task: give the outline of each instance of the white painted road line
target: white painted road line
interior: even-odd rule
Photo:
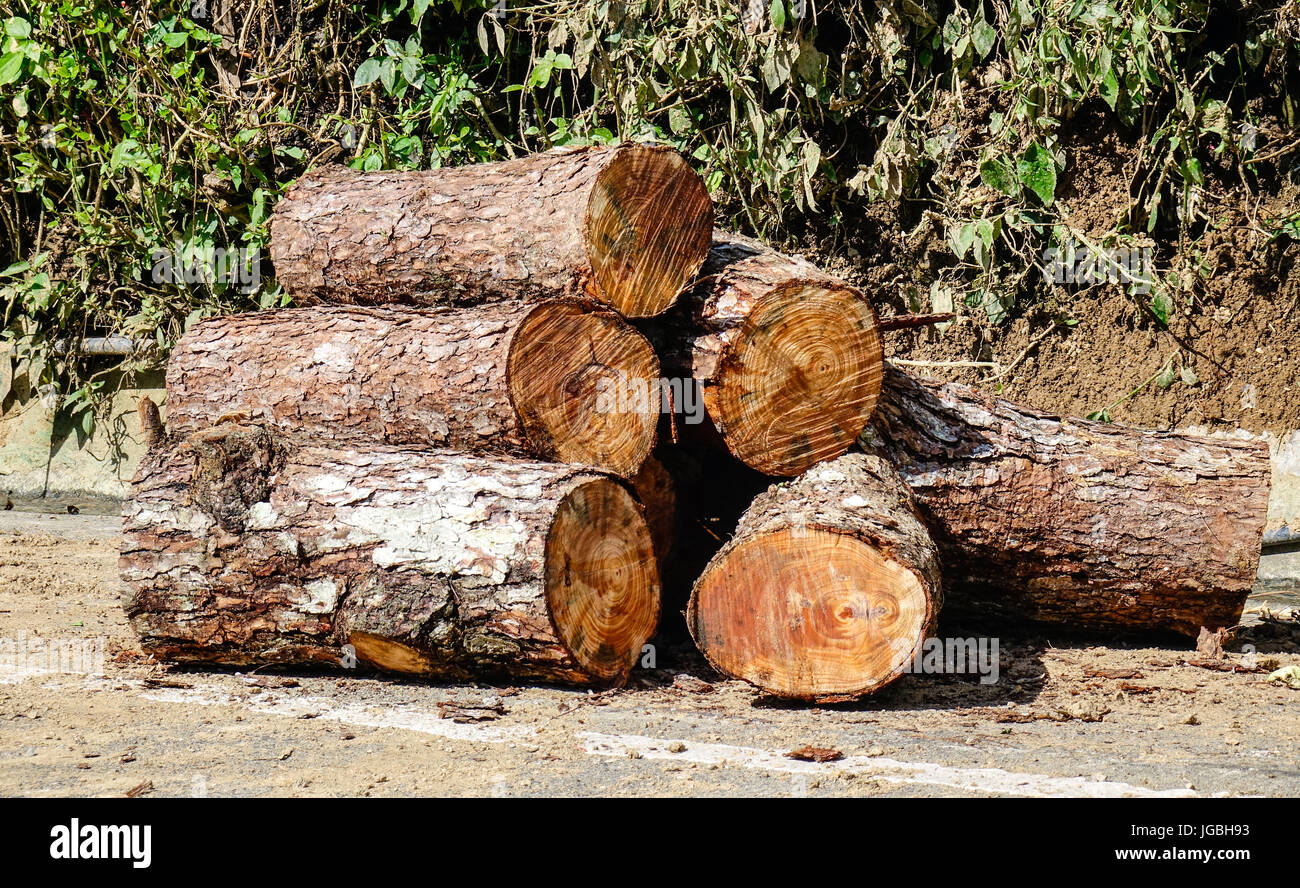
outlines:
[[[1129,784],[1078,777],[1063,778],[1039,774],[1010,772],[994,768],[962,768],[923,762],[907,762],[881,757],[851,756],[834,762],[818,763],[789,759],[782,752],[718,744],[661,739],[635,735],[614,735],[583,731],[577,735],[589,755],[627,757],[635,753],[642,758],[680,761],[812,776],[827,776],[836,772],[850,772],[857,776],[876,778],[899,784],[924,784],[975,792],[1031,797],[1196,797],[1196,792],[1187,789],[1155,790]],[[669,748],[675,742],[685,746],[681,752],[672,752]]]
[[[902,785],[928,785],[988,794],[1035,797],[1197,797],[1196,791],[1183,788],[1156,790],[1121,782],[1079,777],[1062,777],[992,768],[956,767],[927,762],[908,762],[884,757],[852,756],[822,764],[791,759],[779,751],[687,740],[583,731],[575,735],[586,755],[684,762],[813,777],[843,772]],[[535,728],[527,726],[495,726],[459,723],[417,706],[339,704],[327,696],[277,693],[233,693],[225,687],[202,684],[187,688],[148,688],[143,681],[131,680],[112,684],[130,686],[144,700],[171,704],[232,707],[255,713],[289,718],[314,717],[357,727],[398,729],[461,741],[492,744],[532,741],[538,736]],[[109,682],[101,676],[81,679],[81,687],[102,689]],[[40,673],[28,673],[24,678],[37,678]]]
[[[441,717],[438,713],[421,710],[415,707],[373,706],[358,704],[339,705],[327,697],[263,695],[267,699],[244,699],[218,688],[200,687],[188,689],[153,689],[140,694],[142,698],[157,702],[197,705],[235,706],[255,713],[295,718],[307,715],[356,727],[399,729],[469,742],[496,743],[527,741],[535,737],[537,731],[527,726],[497,727],[455,722]]]

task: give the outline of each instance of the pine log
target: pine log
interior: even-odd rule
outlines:
[[[750,467],[771,476],[792,476],[847,451],[872,415],[881,385],[883,349],[875,310],[860,292],[801,259],[783,255],[755,241],[718,231],[699,282],[667,316],[643,327],[657,347],[667,376],[696,380],[708,422],[707,435],[715,431],[732,454]],[[685,417],[681,425],[689,433],[692,417]]]
[[[675,481],[665,466],[654,456],[650,456],[643,464],[640,470],[628,480],[630,485],[643,509],[646,522],[650,532],[658,566],[662,574],[675,543],[677,515],[677,494]]]
[[[442,304],[584,295],[601,300],[629,318],[662,313],[697,273],[709,247],[714,208],[704,185],[679,153],[669,147],[625,144],[613,147],[568,148],[508,161],[426,171],[360,172],[337,166],[321,167],[300,178],[277,205],[271,223],[271,254],[278,282],[300,302]]]
[[[862,442],[890,456],[913,491],[942,554],[952,610],[1089,629],[1197,634],[1200,630],[1236,626],[1256,577],[1271,481],[1268,448],[1261,442],[1132,429],[1029,410],[958,384],[918,379],[890,366],[877,415]]]
[[[654,446],[659,405],[630,402],[615,412],[599,402],[608,382],[629,377],[657,379],[658,363],[650,343],[615,313],[573,300],[553,300],[534,305],[507,303],[462,308],[412,309],[323,306],[217,317],[198,323],[174,348],[167,370],[169,420],[173,432],[183,437],[231,415],[267,424],[291,438],[322,442],[366,442],[518,455],[598,467],[626,477],[635,474]]]
[[[223,424],[144,457],[125,508],[120,568],[129,593],[124,606],[145,651],[167,661],[245,666],[277,664],[349,665],[349,656],[386,671],[460,679],[477,676],[606,685],[622,683],[655,628],[659,611],[659,582],[648,531],[637,503],[619,481],[587,469],[527,461],[375,447],[367,450],[289,445],[260,426]]]
[[[734,537],[717,553],[695,585],[688,609],[688,624],[697,645],[716,669],[781,697],[825,702],[851,699],[880,689],[908,670],[932,630],[942,599],[937,552],[903,481],[885,460],[873,455],[851,453],[817,466],[794,481],[775,485],[757,498],[742,518]]]

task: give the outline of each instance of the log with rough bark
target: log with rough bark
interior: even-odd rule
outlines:
[[[527,461],[374,447],[365,450],[294,446],[274,437],[262,426],[223,424],[144,457],[126,504],[120,566],[129,594],[124,605],[145,651],[168,661],[246,666],[274,664],[349,665],[350,644],[360,662],[394,672],[460,679],[477,676],[607,685],[623,682],[659,618],[659,584],[650,537],[638,505],[621,482],[588,469]]]
[[[627,477],[636,473],[654,445],[659,405],[628,402],[615,411],[600,402],[607,383],[629,377],[657,379],[658,362],[648,341],[614,312],[574,300],[551,300],[534,305],[510,303],[458,308],[412,309],[325,306],[215,317],[197,324],[174,348],[167,371],[169,420],[173,433],[185,436],[231,415],[264,423],[293,438],[323,442],[367,442],[522,455],[598,467]]]
[[[741,236],[717,232],[700,281],[666,317],[644,327],[659,350],[666,375],[696,380],[709,423],[735,457],[767,475],[792,476],[847,451],[871,416],[880,390],[884,354],[875,311],[861,293],[802,259],[786,256]],[[678,424],[689,432],[691,417],[683,417]]]
[[[1086,629],[1175,632],[1195,637],[1201,628],[1234,627],[1255,581],[1270,488],[1270,455],[1264,443],[1133,429],[1037,412],[960,385],[917,379],[890,366],[877,416],[862,438],[865,446],[888,454],[908,482],[941,550],[952,609]]]
[[[688,625],[698,646],[715,668],[780,697],[822,701],[846,700],[881,689],[909,669],[933,627],[942,599],[937,552],[903,481],[882,457],[852,452],[816,467],[793,481],[774,486],[757,498],[742,518],[735,535],[710,562],[694,587],[688,611]]]
[[[509,161],[427,171],[360,172],[333,165],[315,170],[300,178],[277,205],[271,222],[271,255],[279,282],[301,302],[438,304],[589,295],[632,318],[663,312],[697,273],[709,247],[713,211],[706,187],[678,152],[666,146],[628,145],[562,149]]]

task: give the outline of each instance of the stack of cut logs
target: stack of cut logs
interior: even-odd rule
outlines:
[[[945,593],[949,610],[1105,632],[1196,632],[1235,625],[1256,574],[1270,479],[1267,448],[1258,443],[1135,430],[1033,412],[959,385],[916,379],[884,363],[881,332],[907,320],[880,321],[864,294],[804,261],[713,229],[713,206],[702,182],[678,153],[662,146],[567,149],[495,164],[421,172],[315,171],[297,182],[274,211],[270,249],[278,280],[301,307],[202,320],[174,348],[167,374],[168,430],[149,401],[140,405],[152,437],[126,505],[122,559],[129,614],[147,652],[177,662],[239,665],[360,663],[393,672],[449,678],[490,677],[615,686],[625,681],[660,620],[661,576],[678,532],[673,478],[651,450],[709,446],[777,482],[754,500],[693,582],[685,617],[693,638],[715,668],[784,698],[837,701],[875,691],[907,670],[934,626]],[[704,422],[681,414],[698,395]]]

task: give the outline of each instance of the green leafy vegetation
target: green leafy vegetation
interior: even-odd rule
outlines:
[[[1220,9],[1199,0],[887,0],[874,4],[801,0],[565,0],[378,0],[140,2],[5,0],[0,41],[0,286],[4,336],[87,429],[109,365],[66,346],[86,336],[120,334],[153,344],[127,363],[155,367],[187,326],[206,314],[287,305],[264,261],[254,288],[234,280],[156,280],[157,250],[209,265],[216,250],[264,251],[271,209],[288,184],[313,165],[337,161],[360,169],[427,168],[495,160],[558,146],[652,139],[675,145],[692,159],[717,198],[723,222],[775,239],[859,230],[863,219],[886,220],[902,243],[930,243],[912,285],[997,325],[1043,294],[1042,254],[1071,241],[1097,248],[1162,245],[1191,258],[1196,239],[1216,224],[1203,196],[1218,186],[1275,189],[1295,178],[1300,18],[1293,3],[1236,1]],[[1075,211],[1094,199],[1088,155],[1109,136],[1131,154],[1114,218],[1083,231]],[[1153,322],[1165,324],[1186,293],[1177,281],[1201,273],[1194,264],[1169,270],[1133,295]],[[1296,216],[1264,220],[1274,238],[1297,238]]]

